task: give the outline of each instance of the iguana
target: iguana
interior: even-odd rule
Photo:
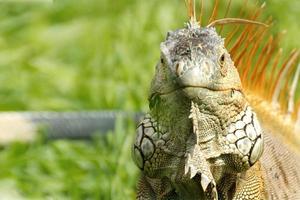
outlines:
[[[204,26],[196,18],[194,1],[187,1],[190,19],[184,28],[168,32],[166,39],[160,46],[161,55],[151,85],[149,97],[149,112],[139,124],[132,150],[133,159],[141,171],[137,192],[137,199],[234,199],[238,200],[255,199],[300,199],[300,171],[299,138],[294,125],[297,105],[294,105],[296,88],[299,84],[298,80],[300,67],[297,63],[300,51],[294,50],[281,66],[277,67],[282,50],[277,48],[278,37],[266,34],[271,21],[268,20],[264,23],[256,21],[264,6],[258,7],[245,19],[230,18],[216,19],[218,7],[218,1],[216,1],[208,26]],[[240,23],[243,28],[236,40],[232,39],[238,32],[240,25],[227,35],[226,39],[222,39],[215,27],[230,23]]]

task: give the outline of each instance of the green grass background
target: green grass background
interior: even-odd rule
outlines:
[[[186,10],[182,0],[119,0],[115,1],[103,0],[88,0],[80,1],[62,0],[44,4],[43,1],[10,1],[0,0],[0,110],[56,110],[60,111],[71,110],[116,109],[131,111],[147,111],[147,94],[155,64],[159,57],[159,44],[164,38],[167,31],[182,27],[186,19]],[[133,199],[135,195],[134,189],[138,172],[130,157],[130,146],[135,131],[132,123],[119,121],[114,132],[108,133],[106,137],[96,135],[92,141],[72,141],[62,140],[46,142],[43,138],[32,144],[14,144],[0,148],[0,198],[7,199]],[[299,33],[300,0],[268,0],[264,16],[273,15],[276,23],[273,31],[289,29],[282,45],[286,49],[300,46]],[[243,6],[243,1],[232,0],[237,7]]]

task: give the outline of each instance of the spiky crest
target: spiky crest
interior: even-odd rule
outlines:
[[[219,0],[215,0],[211,14],[209,18],[207,27],[216,26],[220,27],[219,34],[223,31],[225,25],[230,24],[234,24],[234,28],[230,27],[233,30],[221,35],[225,38],[225,44],[240,74],[244,88],[248,92],[259,96],[270,103],[283,113],[292,118],[289,119],[300,122],[300,97],[296,97],[296,91],[300,91],[299,77],[300,75],[300,68],[299,59],[300,51],[297,49],[292,50],[287,58],[282,58],[283,50],[277,46],[285,31],[274,36],[270,32],[267,28],[272,26],[272,17],[262,21],[260,18],[265,6],[265,2],[259,7],[257,1],[254,9],[250,9],[248,5],[248,0],[244,0],[244,5],[240,11],[237,18],[233,18],[227,17],[230,12],[231,0],[227,0],[227,4],[224,17],[218,19]],[[194,20],[198,18],[195,11],[195,0],[186,0],[190,20]],[[202,24],[204,13],[204,0],[200,0],[199,26],[206,26]]]

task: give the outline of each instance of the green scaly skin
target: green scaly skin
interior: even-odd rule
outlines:
[[[138,186],[137,199],[235,199],[239,200],[248,199],[265,199],[271,197],[269,188],[273,173],[267,171],[266,167],[273,167],[269,157],[262,156],[263,165],[259,161],[263,153],[264,145],[265,131],[260,125],[258,118],[247,100],[243,91],[239,75],[229,54],[225,48],[223,39],[216,33],[215,28],[200,27],[196,22],[189,22],[186,28],[177,30],[173,32],[169,32],[166,40],[161,45],[161,59],[156,68],[156,72],[151,85],[149,100],[150,111],[138,127],[135,142],[132,149],[135,162],[142,172]],[[276,150],[271,151],[272,146],[278,148],[271,137],[267,136],[267,142],[271,141],[266,151],[276,154]]]

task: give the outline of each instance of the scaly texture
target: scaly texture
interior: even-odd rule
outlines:
[[[273,68],[277,66],[276,49],[278,40],[271,36],[263,43],[262,39],[270,21],[264,23],[256,21],[264,5],[255,9],[248,19],[232,18],[216,19],[219,1],[216,0],[208,25],[204,28],[197,22],[194,1],[187,1],[190,20],[183,29],[168,32],[167,38],[160,46],[161,58],[156,67],[156,72],[151,85],[149,99],[150,112],[139,125],[135,142],[133,146],[133,158],[143,174],[139,183],[137,199],[233,199],[237,200],[256,199],[299,199],[300,195],[298,191],[300,172],[299,163],[300,159],[296,145],[288,147],[289,144],[297,144],[297,138],[295,134],[294,117],[297,109],[294,103],[297,83],[290,84],[283,78],[298,80],[299,72],[293,79],[291,75],[296,69],[299,52],[296,50],[286,59],[278,72],[271,75],[267,75],[269,63],[274,60]],[[232,23],[246,24],[236,40],[232,40],[238,29],[231,32],[225,41],[217,32],[216,27]],[[284,143],[277,139],[284,136],[295,139],[295,142]],[[289,90],[289,103],[282,94]],[[288,111],[288,120],[284,120],[284,110]],[[267,101],[273,101],[272,105],[265,106]]]

